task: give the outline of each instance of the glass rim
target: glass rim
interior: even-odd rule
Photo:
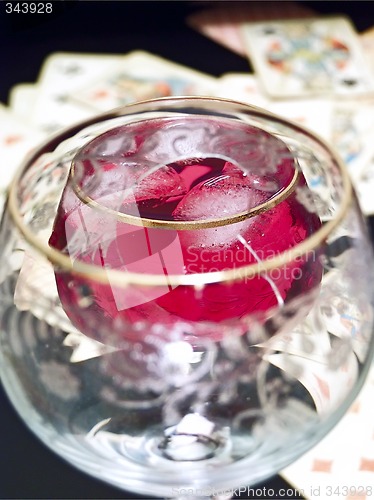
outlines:
[[[208,96],[173,96],[136,102],[98,115],[57,132],[29,154],[20,165],[9,187],[7,204],[9,212],[18,230],[29,245],[43,255],[53,265],[64,271],[69,271],[95,281],[121,287],[129,285],[152,286],[167,286],[189,285],[198,288],[211,283],[236,281],[245,278],[251,278],[269,272],[311,252],[318,247],[339,224],[345,216],[353,197],[353,188],[348,172],[341,158],[331,145],[306,127],[261,108],[234,100]],[[81,130],[97,123],[141,112],[172,111],[194,105],[202,109],[207,108],[213,110],[212,103],[218,104],[234,117],[241,113],[259,117],[285,126],[312,139],[331,155],[339,170],[342,182],[342,201],[333,219],[327,221],[314,233],[293,247],[266,260],[230,269],[200,273],[167,275],[123,271],[85,263],[77,259],[73,261],[70,256],[50,246],[39,239],[24,222],[17,203],[17,186],[21,177],[42,154],[50,151],[66,138],[73,136]]]
[[[219,227],[240,222],[258,215],[275,207],[290,196],[295,189],[300,175],[299,169],[295,167],[293,176],[288,185],[267,200],[257,205],[246,211],[220,218],[212,218],[193,220],[175,220],[153,219],[128,214],[124,212],[119,212],[112,209],[101,204],[83,192],[83,191],[75,182],[71,182],[74,192],[81,202],[90,207],[115,218],[121,222],[140,227],[156,228],[160,228],[176,230],[194,230]],[[73,160],[71,168],[71,174],[67,182],[73,175],[75,165]]]

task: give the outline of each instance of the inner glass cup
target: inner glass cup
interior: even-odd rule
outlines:
[[[101,116],[60,133],[31,155],[12,183],[2,235],[7,269],[3,273],[11,280],[12,327],[4,328],[2,377],[13,402],[22,415],[28,415],[28,425],[49,445],[74,465],[94,475],[100,466],[100,478],[125,489],[149,495],[179,496],[192,485],[208,494],[259,482],[287,465],[319,440],[343,414],[363,383],[372,350],[372,282],[370,274],[360,268],[360,262],[373,260],[366,230],[344,166],[328,146],[305,129],[257,108],[220,98],[178,98],[140,102]],[[23,337],[14,327],[26,310],[37,324],[31,340]],[[355,318],[355,332],[343,329],[341,319],[348,313]],[[64,374],[67,393],[53,382],[56,373]],[[25,358],[24,368],[19,371],[18,359]],[[19,331],[26,322],[19,320]]]
[[[278,269],[280,276],[259,275],[248,279],[245,269],[291,249],[317,231],[321,225],[319,217],[305,208],[297,198],[297,190],[306,188],[306,181],[292,153],[282,140],[260,128],[224,117],[194,115],[143,119],[114,128],[92,140],[76,153],[62,197],[49,245],[70,257],[71,261],[123,272],[152,279],[155,286],[146,288],[132,286],[126,291],[112,283],[98,285],[94,280],[74,279],[68,274],[56,274],[59,296],[68,315],[74,323],[87,332],[80,307],[74,317],[71,306],[80,298],[75,296],[77,285],[95,300],[84,311],[93,315],[102,314],[115,320],[121,319],[132,324],[142,320],[173,325],[183,320],[191,322],[186,335],[196,336],[195,322],[219,322],[265,312],[298,294],[313,289],[321,280],[322,266],[318,259],[298,258]],[[225,275],[228,270],[232,273],[245,271],[242,278],[229,281]],[[182,278],[193,275],[193,286],[181,284]],[[209,283],[203,283],[205,278],[221,272],[221,276]],[[123,336],[129,334],[125,326]]]

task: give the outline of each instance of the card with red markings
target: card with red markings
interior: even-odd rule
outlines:
[[[73,122],[83,120],[101,112],[137,101],[173,95],[203,95],[214,94],[215,78],[143,51],[135,51],[125,55],[106,55],[67,53],[55,53],[48,57],[43,66],[39,80],[39,94],[34,107],[33,120],[36,125],[49,133],[69,125]]]
[[[8,185],[12,177],[23,158],[42,140],[43,134],[30,128],[9,111],[7,107],[0,105],[0,162],[2,167],[0,170],[0,191],[5,189]]]
[[[227,3],[222,2],[221,5],[199,11],[192,14],[187,18],[187,24],[191,27],[209,38],[235,52],[243,56],[247,55],[246,45],[243,42],[240,30],[241,25],[245,23],[265,21],[280,19],[306,18],[315,16],[317,14],[311,8],[291,0],[289,1],[262,1],[240,2],[231,1]]]
[[[94,79],[69,95],[70,99],[82,105],[94,107],[98,110],[103,111],[128,104],[132,102],[161,97],[166,97],[176,95],[211,95],[215,93],[216,79],[213,77],[146,52],[140,51],[135,51],[122,58],[115,67],[111,68],[103,78]]]
[[[38,87],[39,91],[33,107],[32,117],[33,125],[41,129],[46,133],[51,133],[97,114],[97,109],[92,106],[80,106],[69,96],[74,96],[76,91],[104,74],[115,69],[120,62],[123,56],[118,55],[104,54],[52,53],[44,62],[38,81]]]
[[[349,96],[374,92],[374,78],[370,70],[357,35],[350,21],[344,17],[338,16],[298,20],[274,21],[259,23],[250,23],[242,25],[242,33],[249,57],[260,79],[262,87],[269,96],[275,98],[306,97],[317,94]]]

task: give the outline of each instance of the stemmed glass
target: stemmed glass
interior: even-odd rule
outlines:
[[[373,258],[367,230],[344,166],[327,144],[304,128],[257,108],[224,99],[179,97],[137,103],[100,116],[58,134],[34,151],[21,167],[10,188],[1,228],[1,377],[8,396],[28,426],[49,447],[78,468],[113,485],[140,494],[169,497],[210,497],[232,494],[236,488],[253,485],[280,471],[321,439],[343,415],[363,385],[373,350]]]

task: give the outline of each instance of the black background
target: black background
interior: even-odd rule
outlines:
[[[245,72],[251,70],[248,61],[192,30],[186,24],[185,19],[191,12],[219,3],[229,5],[230,1],[216,2],[154,1],[150,2],[106,1],[61,1],[53,1],[53,14],[5,14],[5,1],[0,1],[0,102],[7,103],[11,86],[23,82],[32,82],[36,80],[44,59],[52,52],[63,51],[123,54],[136,49],[145,50],[215,76],[228,72]],[[47,449],[30,433],[9,404],[0,387],[0,498],[5,499],[90,499],[145,498],[133,494],[120,491],[77,471]],[[339,2],[301,2],[321,13],[337,14],[341,13],[350,16],[359,31],[370,28],[374,21],[374,2],[343,1]],[[288,487],[278,476],[257,487],[273,488],[275,492]],[[301,498],[296,496],[286,498]]]
[[[0,1],[0,72],[0,101],[6,102],[10,88],[17,83],[35,81],[45,57],[55,51],[67,51],[123,54],[132,50],[143,49],[216,76],[229,71],[248,71],[249,65],[245,59],[224,48],[187,27],[185,21],[187,15],[192,12],[218,3],[229,5],[230,1],[215,2],[155,1],[148,2],[138,1],[73,1],[55,0],[53,4],[53,14],[5,14],[6,1]],[[374,21],[374,2],[349,1],[322,2],[299,2],[309,6],[321,13],[342,13],[351,17],[359,31],[370,28]]]

